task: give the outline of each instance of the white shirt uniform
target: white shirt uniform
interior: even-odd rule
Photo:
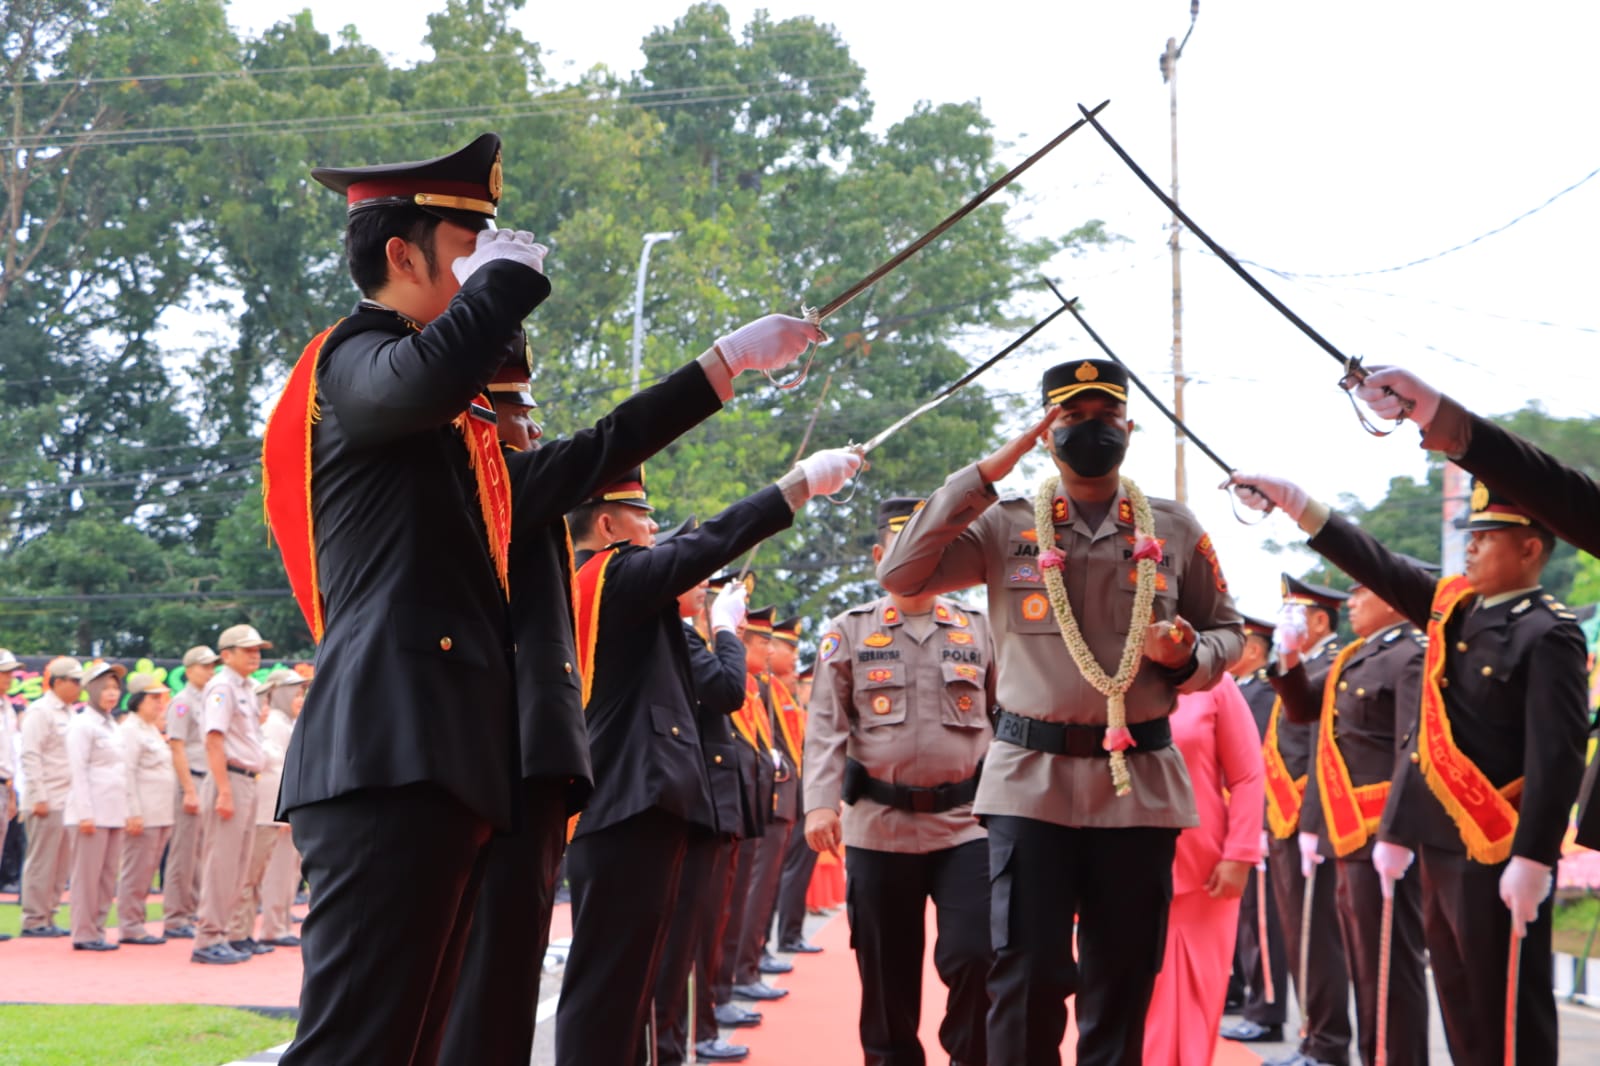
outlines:
[[[147,829],[174,825],[176,810],[176,775],[171,748],[161,731],[135,714],[128,714],[119,729],[127,767],[127,801],[129,817],[141,817]]]
[[[127,765],[123,747],[115,724],[110,715],[94,710],[86,709],[73,718],[67,728],[65,741],[70,769],[70,782],[64,820],[71,826],[90,819],[97,827],[122,829],[128,819],[127,784]]]

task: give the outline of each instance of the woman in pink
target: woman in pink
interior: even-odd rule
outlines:
[[[1185,760],[1192,782],[1201,825],[1183,831],[1178,840],[1173,871],[1173,890],[1163,968],[1157,977],[1145,1028],[1144,1062],[1166,1066],[1209,1066],[1213,1059],[1233,956],[1240,898],[1252,867],[1260,861],[1264,774],[1259,735],[1248,705],[1231,677],[1225,676],[1212,690],[1181,695],[1170,721],[1174,740]]]

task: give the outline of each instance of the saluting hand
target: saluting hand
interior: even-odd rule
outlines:
[[[842,826],[838,813],[831,808],[818,808],[807,813],[804,825],[805,838],[809,846],[816,852],[828,852],[838,856],[842,841]]]
[[[746,599],[749,591],[743,582],[728,582],[718,593],[711,606],[710,614],[713,630],[727,630],[737,635],[740,628],[744,624],[748,609]]]
[[[533,232],[500,229],[480,231],[477,235],[476,250],[468,256],[459,257],[452,262],[451,268],[459,283],[464,283],[481,267],[491,262],[505,260],[519,263],[543,274],[543,262],[550,249],[535,241]]]
[[[1055,416],[1057,408],[1051,407],[1039,421],[978,463],[978,472],[986,483],[993,485],[1004,479],[1024,456],[1042,440]]]
[[[1197,637],[1194,627],[1180,616],[1170,621],[1153,621],[1146,627],[1144,656],[1171,670],[1183,667],[1193,655]]]

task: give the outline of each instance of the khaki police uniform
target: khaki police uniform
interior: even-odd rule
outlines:
[[[54,928],[54,920],[72,865],[73,841],[63,820],[71,781],[65,734],[74,712],[49,689],[25,711],[22,726],[21,764],[24,787],[21,803],[27,842],[21,884],[22,930]],[[38,804],[49,804],[48,813],[41,815],[34,813]]]
[[[202,949],[227,940],[230,922],[240,899],[254,841],[258,776],[265,766],[266,758],[260,734],[258,699],[251,681],[223,665],[203,691],[202,706],[206,733],[221,733],[234,810],[232,817],[224,820],[215,810],[219,784],[208,774],[201,796],[205,841],[202,857],[201,895],[195,948]]]
[[[228,928],[228,940],[232,942],[255,939],[256,915],[265,913],[265,881],[268,868],[278,846],[293,847],[285,823],[275,820],[275,803],[281,780],[283,760],[287,745],[276,740],[287,740],[287,732],[277,725],[269,735],[267,724],[273,715],[286,718],[282,711],[272,710],[261,723],[263,766],[255,784],[256,796],[249,863],[243,876],[239,899]],[[264,931],[261,940],[269,939]]]
[[[142,833],[124,837],[118,906],[121,939],[146,936],[146,903],[155,870],[170,840],[178,809],[176,775],[170,746],[160,729],[131,712],[119,727],[126,768],[126,800],[129,819],[142,818]]]
[[[301,878],[300,856],[285,822],[271,822],[276,832],[260,887],[261,922],[260,939],[271,944],[294,935],[291,909]],[[282,709],[272,708],[262,724],[264,747],[268,754],[269,770],[258,783],[258,840],[265,831],[259,820],[260,813],[271,815],[279,785],[282,763],[293,733],[294,721]]]
[[[897,537],[879,567],[879,582],[890,592],[909,597],[985,585],[996,653],[999,721],[973,808],[988,824],[991,879],[991,931],[997,960],[990,976],[989,1057],[1007,1063],[1055,1062],[1066,1023],[1065,997],[1078,995],[1079,1062],[1108,1062],[1142,1043],[1143,1020],[1163,950],[1177,832],[1199,823],[1189,778],[1166,722],[1180,691],[1202,690],[1215,683],[1242,648],[1241,624],[1208,538],[1186,507],[1152,497],[1154,535],[1163,542],[1152,621],[1187,620],[1197,632],[1191,660],[1176,671],[1145,660],[1126,694],[1126,717],[1136,744],[1127,754],[1132,793],[1117,797],[1102,749],[1107,701],[1082,677],[1065,648],[1045,590],[1031,498],[1000,499],[973,464],[951,475]],[[1089,649],[1103,668],[1114,674],[1132,620],[1135,585],[1133,507],[1121,496],[1093,528],[1067,499],[1058,496],[1054,526],[1057,545],[1066,555],[1065,584]],[[1074,914],[1081,963],[1072,965]]]
[[[175,778],[175,820],[163,881],[163,924],[168,935],[196,924],[198,913],[204,818],[202,810],[190,815],[183,808],[183,784]],[[198,794],[202,790],[208,773],[204,739],[202,689],[187,683],[172,699],[167,710],[167,737],[171,743],[181,743],[188,763],[189,785]]]
[[[68,725],[66,740],[71,780],[65,812],[66,830],[75,837],[72,882],[71,932],[74,944],[97,943],[105,940],[105,922],[115,895],[128,809],[126,790],[127,767],[123,747],[111,714],[87,706]],[[93,822],[93,833],[82,833],[78,827],[85,821]]]
[[[995,680],[991,635],[985,614],[945,597],[936,598],[927,614],[905,616],[887,596],[845,612],[829,623],[819,642],[818,670],[807,721],[805,810],[838,810],[842,799],[848,918],[863,990],[859,1031],[867,1061],[893,1066],[923,1063],[918,1031],[926,904],[932,898],[937,914],[936,969],[950,991],[939,1040],[954,1062],[986,1063],[987,975],[993,958],[988,933],[989,891],[986,834],[973,815],[972,803],[992,735],[989,717]]]

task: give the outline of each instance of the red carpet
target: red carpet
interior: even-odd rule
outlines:
[[[857,1033],[860,987],[853,954],[848,946],[848,927],[842,909],[810,938],[825,950],[822,954],[793,956],[795,972],[766,980],[792,993],[781,1001],[755,1005],[764,1015],[763,1025],[755,1029],[738,1030],[730,1039],[751,1047],[750,1066],[844,1066],[862,1061]],[[920,1036],[930,1065],[949,1061],[936,1037],[947,993],[932,965],[933,925],[930,907],[923,989]],[[1260,1066],[1261,1059],[1239,1044],[1219,1039],[1213,1066]],[[1063,1063],[1072,1063],[1077,1030],[1070,1022],[1063,1046]]]

